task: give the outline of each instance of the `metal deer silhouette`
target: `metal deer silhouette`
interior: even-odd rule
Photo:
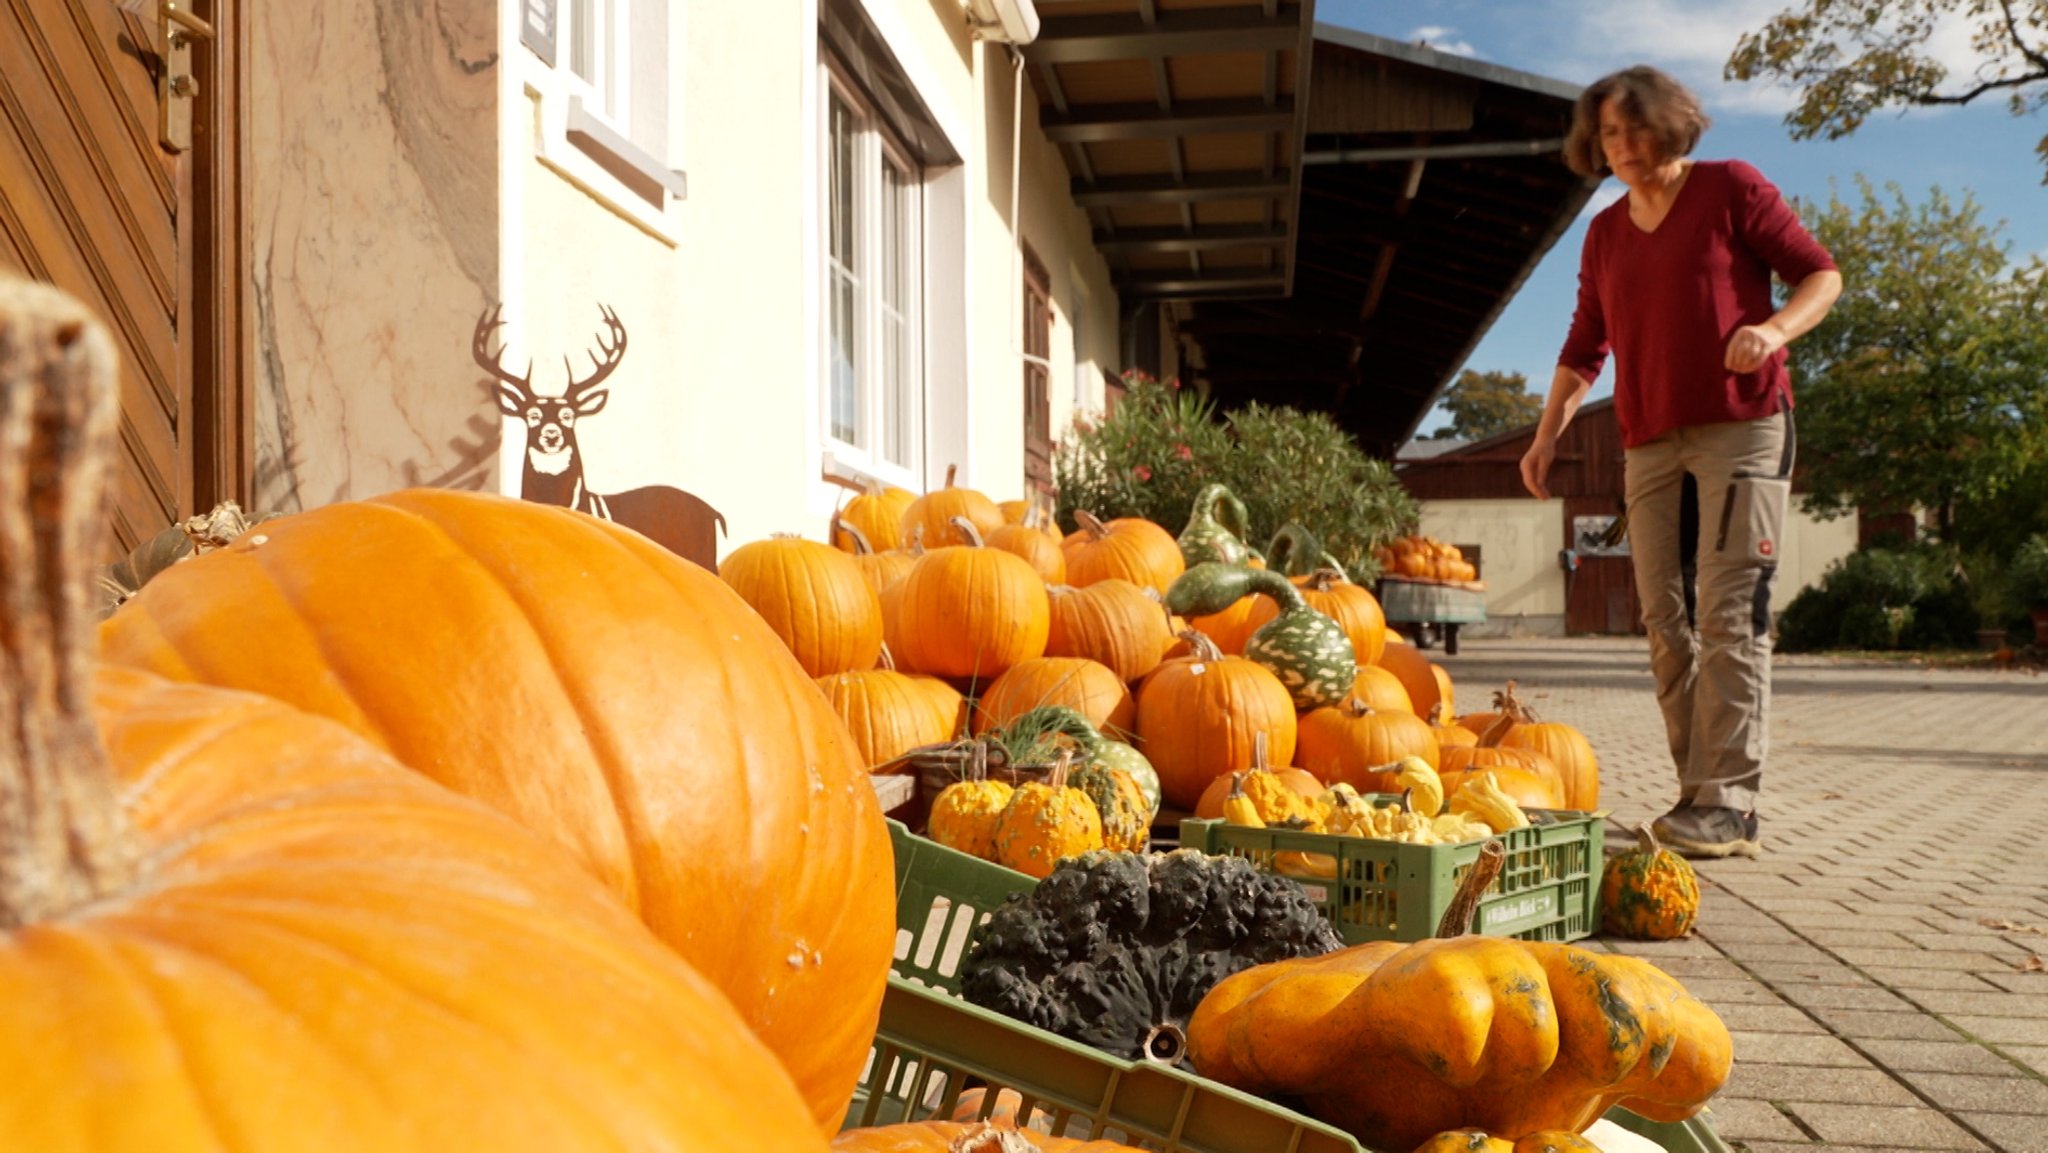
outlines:
[[[579,380],[569,357],[564,357],[568,386],[559,396],[534,393],[531,360],[523,377],[507,371],[501,364],[503,349],[491,350],[491,334],[502,325],[501,306],[495,306],[479,320],[473,339],[473,358],[494,378],[499,409],[524,423],[527,435],[520,495],[527,500],[571,508],[628,527],[703,567],[716,569],[718,536],[725,528],[724,516],[697,496],[670,486],[650,486],[609,494],[594,492],[586,483],[586,461],[576,439],[576,423],[604,410],[610,390],[597,387],[617,369],[627,348],[625,327],[610,307],[599,305],[607,330],[599,335],[591,373]]]

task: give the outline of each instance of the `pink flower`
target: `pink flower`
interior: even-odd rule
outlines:
[[[1178,458],[1184,461],[1191,460],[1193,454],[1190,446],[1186,444],[1180,444],[1176,446],[1175,451]]]
[[[1148,466],[1143,465],[1133,466],[1132,473],[1141,481],[1149,481],[1152,476],[1152,472]]]

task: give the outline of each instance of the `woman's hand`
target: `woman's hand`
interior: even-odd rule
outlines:
[[[1532,441],[1531,446],[1520,461],[1520,471],[1526,489],[1538,499],[1548,499],[1547,476],[1555,456],[1555,439],[1546,438],[1539,433]]]
[[[1774,324],[1768,322],[1758,325],[1746,326],[1737,330],[1729,341],[1724,358],[1724,365],[1728,371],[1740,374],[1752,373],[1760,369],[1767,359],[1788,343],[1788,336]]]

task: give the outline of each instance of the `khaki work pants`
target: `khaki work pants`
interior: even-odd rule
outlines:
[[[1789,410],[1761,419],[1684,428],[1625,452],[1625,492],[1632,563],[1650,647],[1652,672],[1684,803],[1754,810],[1768,744],[1771,642],[1770,600],[1788,508],[1796,436]],[[1682,481],[1688,472],[1696,479],[1699,506],[1694,614],[1687,612],[1680,531]]]

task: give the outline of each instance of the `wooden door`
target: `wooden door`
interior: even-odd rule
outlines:
[[[239,260],[237,69],[227,66],[238,54],[218,43],[195,38],[192,147],[178,152],[161,143],[157,86],[167,47],[153,0],[143,0],[132,13],[112,0],[0,0],[0,265],[58,286],[80,298],[107,323],[121,357],[120,461],[108,508],[119,551],[220,499],[240,498],[244,432]],[[229,0],[202,1],[197,12],[225,36],[234,17]]]

